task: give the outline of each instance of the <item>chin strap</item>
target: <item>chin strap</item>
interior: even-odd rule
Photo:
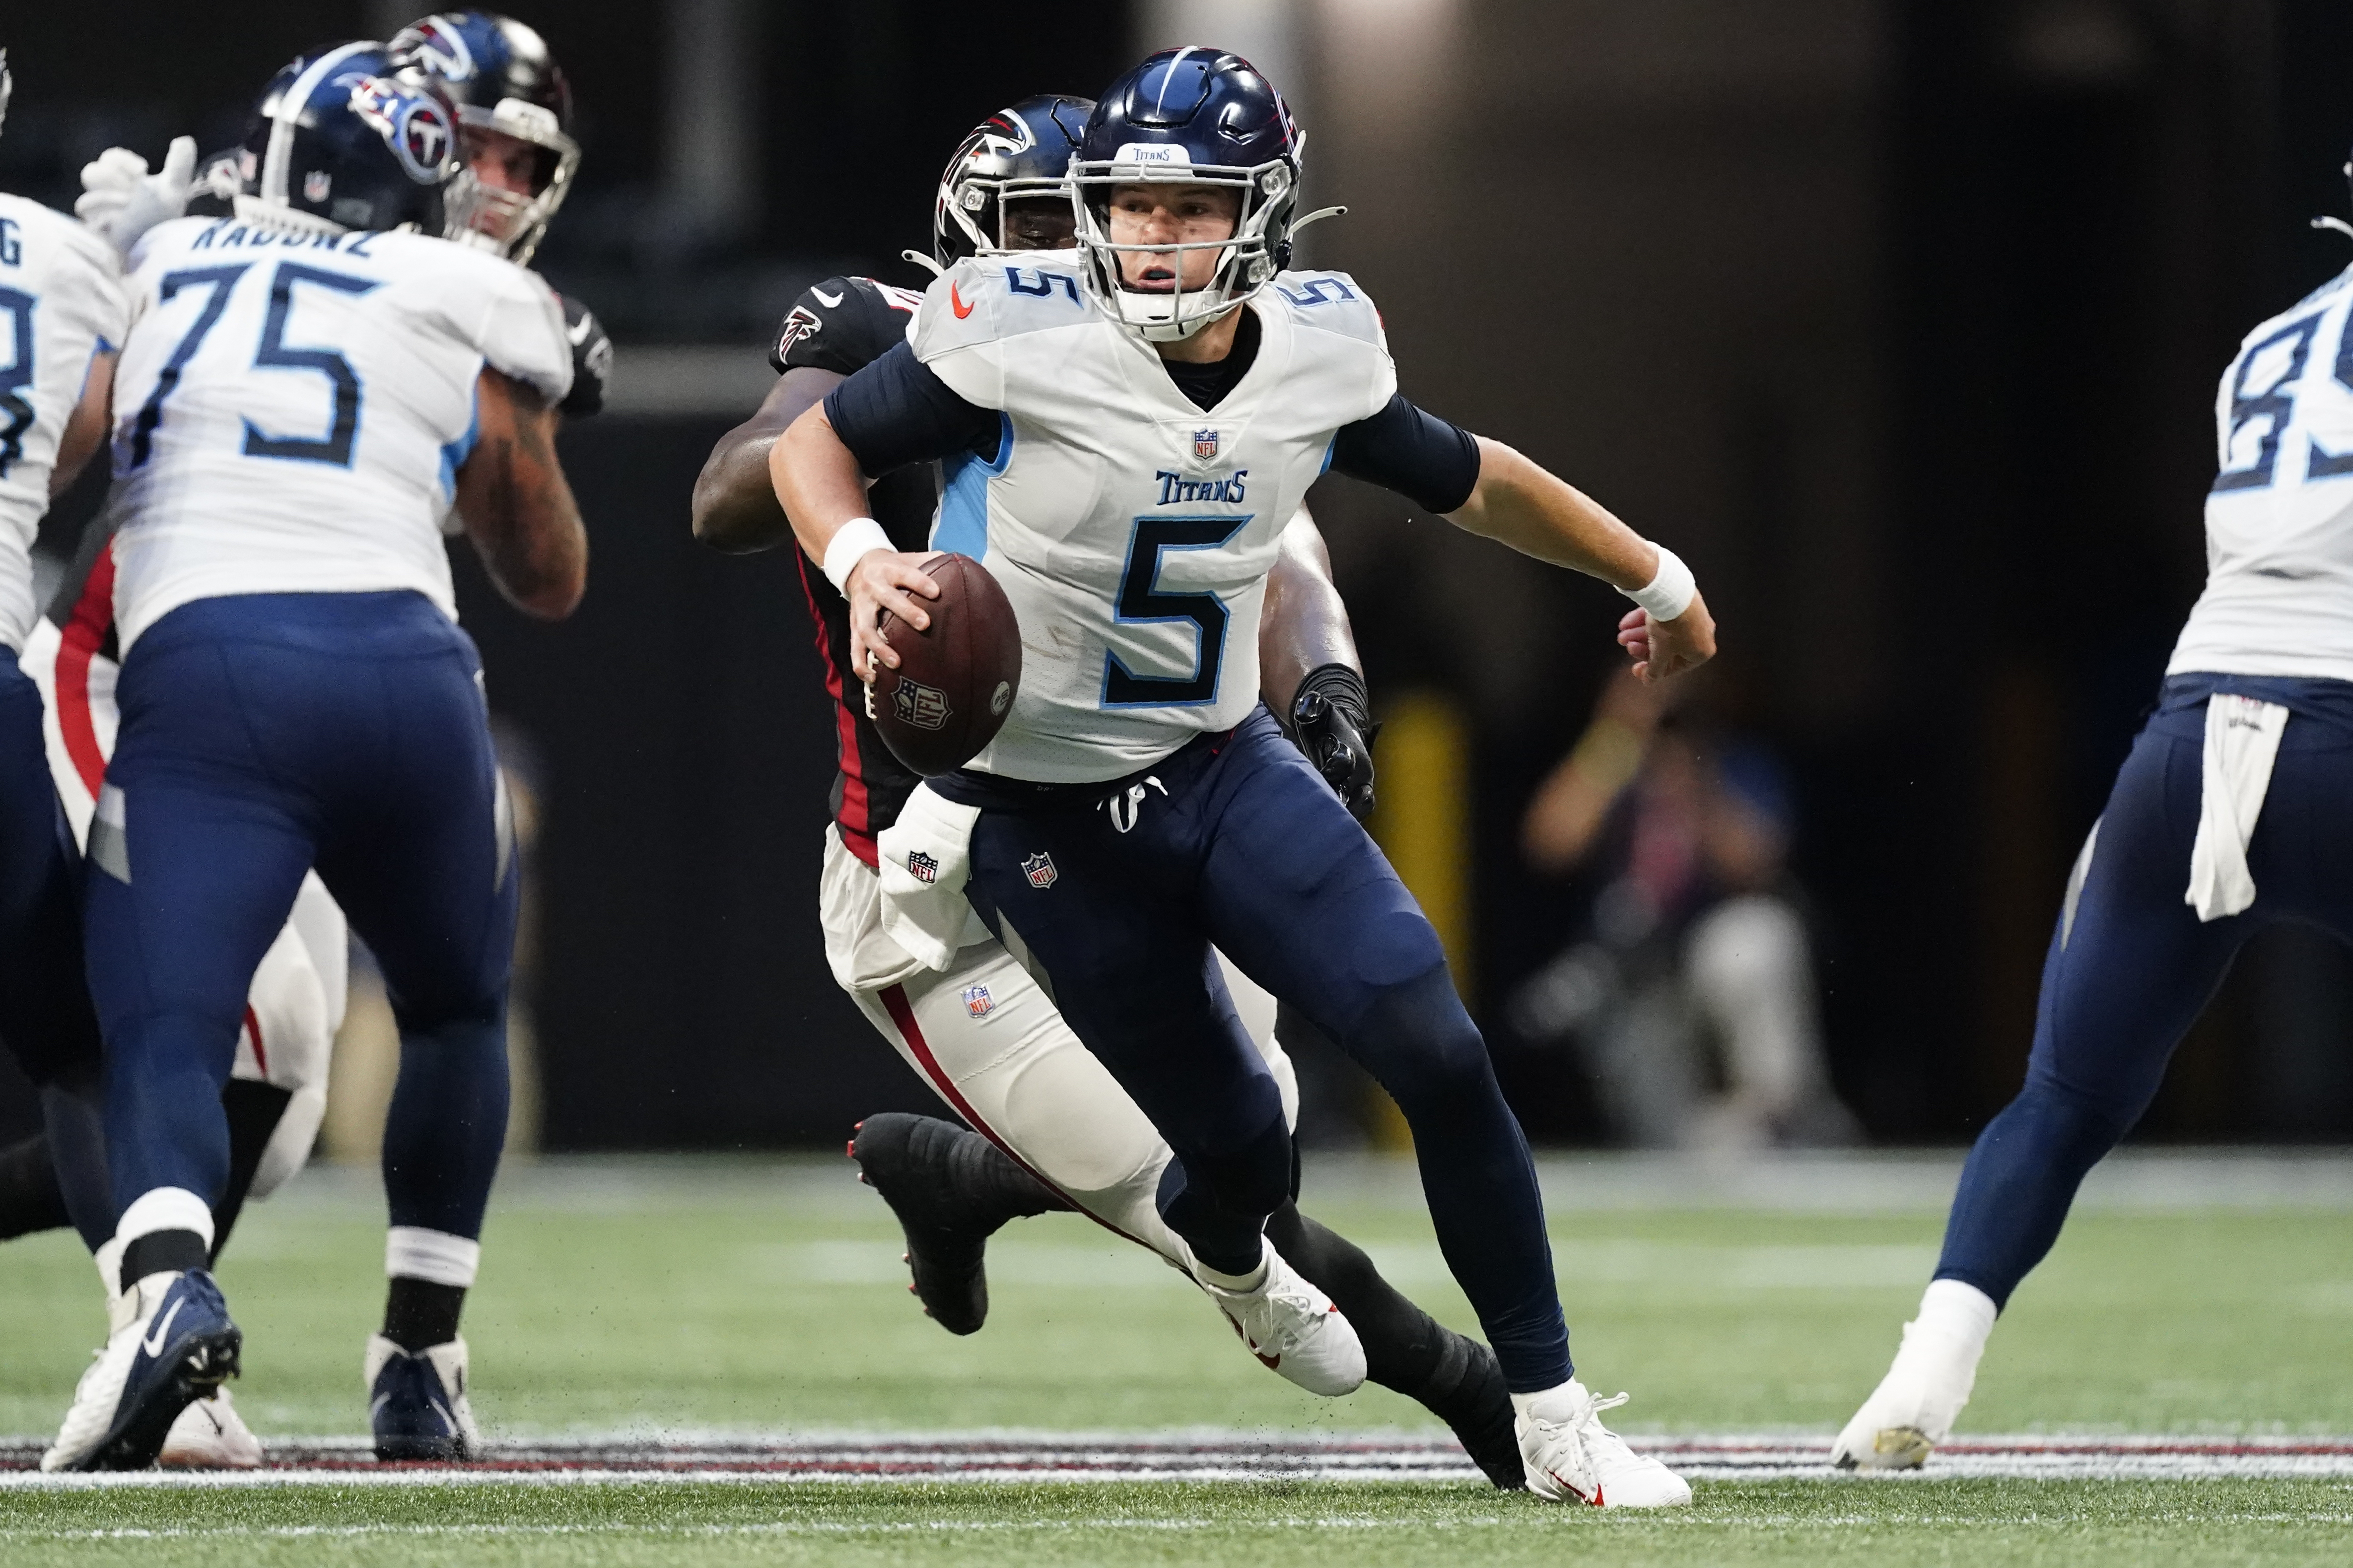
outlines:
[[[2319,230],[2333,230],[2353,239],[2353,223],[2332,216],[2318,216],[2310,220],[2310,227]]]
[[[1329,218],[1345,216],[1349,210],[1345,205],[1334,205],[1314,211],[1294,221],[1291,226],[1290,234],[1295,239],[1296,236],[1309,226]]]
[[[936,278],[944,275],[944,269],[934,257],[910,248],[900,253],[902,258],[927,269]]]

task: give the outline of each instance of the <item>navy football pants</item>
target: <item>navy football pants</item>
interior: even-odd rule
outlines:
[[[2083,1176],[2130,1131],[2156,1094],[2169,1058],[2250,936],[2273,922],[2298,920],[2353,942],[2353,684],[2200,675],[2174,677],[2118,773],[2070,921],[2063,911],[2047,956],[2026,1088],[1981,1133],[1964,1169],[1936,1276],[1972,1284],[2000,1305],[2054,1243]],[[2204,923],[2184,900],[2200,806],[2205,700],[2217,690],[2282,703],[2293,709],[2247,854],[2258,897],[2245,912]]]
[[[1436,933],[1371,840],[1262,708],[1228,737],[1205,737],[1132,781],[1042,789],[964,774],[931,781],[939,793],[985,807],[974,834],[969,897],[1010,949],[1039,971],[1066,1020],[1159,1130],[1176,1155],[1160,1195],[1164,1216],[1208,1267],[1236,1273],[1256,1265],[1264,1219],[1291,1195],[1292,1151],[1276,1087],[1227,998],[1209,944],[1337,1042],[1386,1088],[1409,1122],[1438,1239],[1515,1390],[1535,1392],[1567,1381],[1571,1368],[1534,1167],[1523,1133],[1499,1090],[1482,1037],[1454,993]]]
[[[38,688],[18,667],[16,651],[0,644],[0,1037],[40,1093],[44,1121],[69,1216],[88,1245],[94,1248],[112,1234],[115,1214],[106,1177],[100,1109],[102,1066],[99,1030],[82,975],[80,914],[75,887],[78,857],[49,773],[43,732],[43,705]]]
[[[156,1187],[180,1187],[215,1203],[228,1174],[229,1139],[221,1100],[251,978],[313,864],[380,964],[402,1037],[402,1058],[382,1154],[392,1223],[477,1237],[503,1140],[509,1095],[503,1022],[516,910],[516,877],[496,803],[495,767],[472,643],[421,595],[398,593],[238,595],[199,600],[168,613],[133,644],[120,677],[121,731],[107,784],[122,796],[121,856],[92,830],[87,923],[90,987],[109,1042],[107,1131],[115,1191],[125,1205]]]

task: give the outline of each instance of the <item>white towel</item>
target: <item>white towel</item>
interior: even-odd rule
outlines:
[[[895,823],[880,835],[878,842],[882,929],[891,939],[933,971],[946,972],[965,938],[972,912],[963,891],[969,875],[969,842],[980,808],[954,804],[921,784],[912,794]]]
[[[2252,906],[2257,891],[2246,862],[2246,851],[2260,814],[2289,712],[2286,707],[2243,697],[2218,694],[2209,699],[2204,734],[2200,816],[2191,853],[2189,882],[2184,896],[2203,922],[2236,914]]]

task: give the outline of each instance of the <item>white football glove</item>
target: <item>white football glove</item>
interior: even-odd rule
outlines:
[[[195,139],[184,135],[172,141],[162,171],[152,174],[143,156],[121,147],[108,149],[80,172],[84,191],[74,205],[80,219],[127,257],[133,245],[153,226],[183,215],[192,194],[197,153]]]

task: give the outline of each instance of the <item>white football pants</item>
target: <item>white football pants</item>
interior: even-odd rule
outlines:
[[[1065,1023],[1043,987],[975,920],[952,967],[945,973],[926,969],[906,958],[880,929],[880,875],[848,850],[836,830],[828,826],[819,904],[829,961],[838,979],[892,1047],[965,1122],[1098,1222],[1190,1273],[1190,1248],[1162,1222],[1155,1199],[1171,1152],[1151,1123]],[[1228,965],[1229,985],[1281,1089],[1287,1121],[1296,1124],[1299,1094],[1293,1065],[1271,1036],[1272,1004]],[[894,983],[860,988],[850,976],[912,970]]]

